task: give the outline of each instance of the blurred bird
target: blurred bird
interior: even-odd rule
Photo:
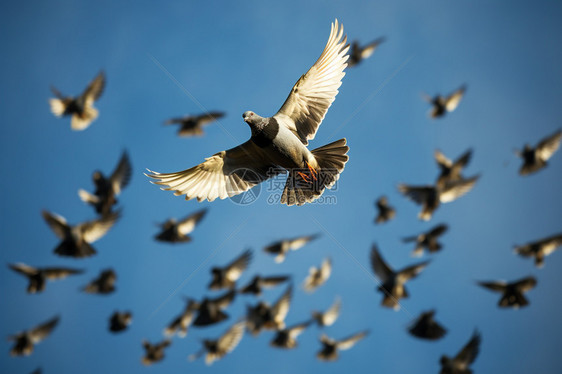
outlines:
[[[442,246],[438,241],[438,238],[442,235],[448,230],[448,226],[445,224],[440,224],[427,231],[414,236],[403,238],[403,242],[407,243],[410,242],[416,242],[416,246],[412,254],[414,256],[422,256],[424,247],[431,253],[441,250]]]
[[[463,180],[462,171],[467,166],[471,159],[472,151],[473,150],[469,149],[457,159],[453,161],[449,159],[442,153],[438,149],[434,153],[434,157],[441,171],[436,183],[436,185],[441,186],[445,186],[449,182]]]
[[[291,239],[284,239],[280,241],[275,242],[269,245],[264,248],[264,252],[271,254],[276,255],[275,260],[276,263],[280,263],[284,261],[287,253],[291,250],[295,251],[301,248],[309,242],[319,237],[319,234],[316,234],[308,236],[304,236]]]
[[[203,346],[202,350],[195,354],[189,356],[189,360],[192,361],[197,359],[206,353],[205,362],[207,365],[211,365],[215,361],[222,358],[236,348],[243,336],[245,323],[244,321],[239,321],[227,330],[222,336],[215,340],[204,339],[202,342]]]
[[[291,327],[288,327],[277,331],[276,334],[270,342],[270,345],[274,347],[288,349],[292,349],[296,347],[297,343],[296,338],[311,324],[311,320],[303,323],[297,324]]]
[[[385,41],[385,37],[381,37],[370,43],[364,46],[360,46],[357,41],[352,42],[351,46],[349,59],[347,63],[348,68],[358,65],[359,63],[368,58],[372,55],[381,43]]]
[[[562,138],[562,130],[558,130],[558,131],[540,141],[534,149],[528,144],[525,145],[522,151],[516,150],[516,155],[523,159],[523,164],[518,173],[523,176],[537,172],[547,166],[547,162],[558,149]]]
[[[165,357],[164,352],[165,348],[166,348],[171,344],[170,340],[166,339],[156,344],[152,344],[145,340],[143,340],[142,345],[145,350],[145,354],[142,358],[141,361],[144,365],[148,366],[156,362],[160,361]]]
[[[512,307],[515,309],[526,306],[530,303],[523,294],[536,286],[537,282],[534,277],[530,276],[510,283],[503,281],[482,282],[478,282],[479,285],[493,291],[502,293],[502,296],[498,303],[499,307]]]
[[[322,361],[333,361],[337,359],[339,350],[346,350],[351,348],[359,341],[366,337],[369,331],[363,331],[338,341],[331,338],[324,334],[320,337],[320,341],[322,344],[322,348],[317,354],[317,358]]]
[[[298,80],[279,112],[272,117],[264,118],[251,111],[243,112],[244,121],[251,127],[251,138],[246,142],[232,149],[215,154],[199,165],[183,171],[165,174],[149,171],[148,176],[156,180],[152,183],[164,186],[163,190],[172,190],[177,195],[186,195],[187,200],[195,198],[199,201],[221,199],[237,195],[274,176],[286,169],[289,173],[280,203],[290,205],[301,205],[315,200],[328,188],[332,187],[339,177],[348,159],[346,140],[342,139],[311,151],[307,147],[308,141],[314,138],[316,132],[338,92],[346,65],[348,48],[343,32],[336,20],[325,48],[320,57],[307,73]]]
[[[544,258],[554,252],[558,248],[562,245],[562,234],[558,234],[520,246],[515,246],[514,251],[518,254],[524,257],[535,257],[535,266],[540,268],[540,267],[544,266]]]
[[[62,241],[53,251],[60,256],[66,256],[78,258],[93,256],[97,251],[89,244],[96,241],[105,235],[110,228],[114,225],[120,216],[120,211],[115,212],[101,218],[85,222],[72,226],[70,226],[62,216],[43,211],[42,213],[43,217],[52,230]]]
[[[422,339],[433,340],[437,340],[441,338],[446,334],[447,330],[434,320],[435,310],[430,311],[421,313],[421,314],[411,325],[408,329],[409,333],[414,336]]]
[[[248,266],[252,259],[252,251],[248,249],[226,266],[222,268],[218,267],[213,267],[211,271],[213,278],[209,285],[209,289],[214,290],[218,290],[226,288],[234,289],[236,281],[239,279]]]
[[[10,352],[12,356],[30,355],[34,349],[34,345],[37,344],[49,336],[52,331],[57,325],[61,317],[56,316],[50,320],[40,325],[28,330],[16,333],[16,334],[8,337],[8,341],[14,341],[15,343]]]
[[[221,118],[226,114],[222,112],[212,111],[203,114],[195,115],[190,115],[182,117],[170,119],[164,122],[165,125],[174,124],[179,124],[180,126],[177,135],[182,137],[199,136],[203,135],[203,126]]]
[[[376,275],[382,283],[378,288],[379,291],[384,294],[384,295],[381,305],[398,310],[401,308],[398,299],[410,297],[404,285],[408,281],[421,273],[429,263],[428,261],[409,266],[398,271],[394,271],[389,267],[380,254],[376,245],[374,244],[371,251],[371,265]]]
[[[247,306],[247,312],[246,327],[248,331],[254,335],[258,335],[262,329],[280,330],[285,328],[284,320],[289,310],[291,301],[292,291],[292,286],[290,285],[277,301],[276,303],[270,306],[265,302],[261,301],[254,307]]]
[[[246,294],[252,294],[258,296],[260,296],[264,288],[269,288],[274,287],[280,284],[289,280],[291,278],[288,276],[275,276],[263,277],[257,274],[247,285],[238,290],[239,293]]]
[[[119,332],[125,331],[130,324],[131,324],[132,320],[132,314],[129,312],[119,312],[115,311],[111,316],[109,322],[109,330],[114,333]]]
[[[185,242],[190,242],[192,239],[190,235],[194,230],[195,228],[207,213],[207,209],[203,209],[190,215],[179,221],[173,218],[169,219],[160,225],[162,230],[155,237],[156,240],[164,242],[176,243]]]
[[[202,302],[198,306],[197,310],[198,314],[193,323],[194,326],[206,326],[218,323],[228,318],[228,315],[223,310],[227,308],[231,304],[235,297],[236,293],[233,289],[218,297],[212,299],[208,298],[204,298]]]
[[[126,187],[130,182],[132,171],[132,167],[127,152],[124,151],[118,164],[112,174],[107,179],[101,171],[97,170],[92,174],[92,179],[95,186],[95,192],[92,194],[80,188],[78,192],[80,199],[84,202],[94,207],[97,213],[105,216],[111,212],[113,206],[118,202],[116,198],[120,193],[122,189]]]
[[[376,201],[375,205],[378,211],[378,216],[374,219],[376,224],[384,223],[394,218],[396,213],[395,209],[389,205],[388,206],[388,201],[386,196],[382,196]]]
[[[319,268],[312,266],[309,271],[309,274],[306,278],[303,284],[304,290],[308,292],[312,292],[325,283],[331,275],[332,265],[330,257],[324,260]]]
[[[335,323],[335,322],[339,316],[341,308],[341,301],[338,296],[330,307],[324,312],[312,311],[312,319],[319,325],[317,326],[323,327],[330,326]]]
[[[451,112],[455,110],[458,106],[463,96],[466,91],[466,85],[463,85],[457,90],[448,96],[444,97],[445,96],[437,95],[432,97],[427,94],[423,93],[422,96],[425,100],[432,105],[432,107],[429,115],[432,118],[438,118],[444,116],[446,112]]]
[[[191,324],[193,322],[195,313],[200,307],[199,303],[188,298],[186,306],[183,312],[174,319],[164,330],[164,334],[169,337],[170,337],[177,333],[179,337],[183,338],[187,335],[188,328]]]
[[[475,331],[471,339],[455,357],[451,358],[445,355],[442,356],[440,360],[441,368],[440,374],[473,374],[469,367],[475,360],[478,356],[481,337],[478,331]]]
[[[398,185],[398,190],[405,196],[416,203],[422,206],[422,210],[418,216],[421,220],[429,220],[435,210],[439,207],[440,203],[446,203],[451,202],[464,195],[472,189],[479,177],[478,175],[471,178],[448,182],[443,186],[434,186],[430,185],[422,186],[414,186],[402,184]]]
[[[22,263],[18,263],[16,264],[9,264],[9,267],[13,270],[27,277],[29,281],[27,292],[32,294],[41,292],[45,289],[46,281],[49,280],[63,279],[70,275],[79,274],[83,273],[83,269],[77,269],[58,267],[35,268]]]
[[[58,117],[71,115],[71,130],[85,130],[98,116],[98,110],[93,107],[93,103],[98,100],[102,93],[105,86],[105,76],[102,70],[88,86],[82,94],[78,97],[64,96],[55,88],[51,86],[51,91],[56,97],[49,100],[52,113]]]
[[[107,294],[111,293],[115,291],[115,284],[117,276],[115,272],[111,269],[103,270],[97,278],[93,280],[83,288],[83,291],[88,293],[103,294]]]

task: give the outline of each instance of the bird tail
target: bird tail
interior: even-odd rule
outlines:
[[[66,110],[66,105],[62,99],[56,98],[49,99],[49,101],[51,111],[55,116],[59,117],[63,115]]]
[[[346,139],[344,138],[316,149],[312,150],[312,154],[317,162],[318,166],[317,170],[291,170],[288,177],[281,199],[281,204],[294,205],[303,205],[304,203],[311,202],[321,196],[325,188],[331,188],[339,178],[340,173],[344,170],[345,165],[349,158],[347,155],[349,148],[346,144]],[[306,178],[307,172],[309,176]]]
[[[71,122],[71,126],[72,130],[78,131],[86,129],[90,124],[93,121],[98,117],[98,110],[93,107],[94,106],[89,105],[85,105],[82,113],[75,113],[72,117]]]

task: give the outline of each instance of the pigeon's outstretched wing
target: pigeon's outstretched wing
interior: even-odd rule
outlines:
[[[121,190],[122,189],[127,186],[130,181],[132,170],[131,164],[128,156],[127,152],[124,152],[116,168],[112,174],[110,178],[110,182],[112,186],[113,190],[116,195],[119,195]]]
[[[120,216],[120,211],[116,211],[105,216],[99,219],[94,220],[83,223],[80,225],[84,240],[89,243],[93,243],[105,235],[110,228],[116,223]]]
[[[392,269],[388,266],[380,254],[377,245],[373,244],[371,252],[371,265],[374,271],[377,276],[383,283],[391,277],[394,273]]]
[[[445,105],[446,109],[450,112],[455,110],[458,106],[463,96],[466,91],[466,85],[464,85],[450,95],[445,99]]]
[[[178,232],[184,235],[187,235],[191,233],[199,222],[205,215],[208,209],[204,209],[190,215],[178,223],[177,228]]]
[[[186,195],[186,201],[195,198],[200,202],[204,200],[213,201],[217,198],[223,199],[243,193],[258,184],[279,173],[278,169],[272,164],[268,162],[268,158],[262,149],[257,146],[253,141],[250,140],[232,149],[220,152],[208,158],[202,163],[189,169],[173,173],[159,173],[151,171],[147,176],[157,180],[152,183],[164,186],[163,190],[175,191],[175,196]]]
[[[50,320],[36,327],[29,331],[29,335],[31,339],[34,344],[38,343],[48,336],[56,326],[61,318],[57,316]]]
[[[562,129],[552,135],[542,140],[537,146],[536,151],[540,158],[545,161],[549,159],[553,154],[559,148],[562,137]]]
[[[341,350],[346,350],[352,348],[358,341],[363,339],[364,338],[368,335],[368,331],[363,331],[358,333],[338,341],[337,344],[337,348]]]
[[[308,140],[313,139],[317,130],[330,106],[335,99],[342,80],[345,75],[344,71],[348,57],[346,54],[349,48],[346,44],[348,38],[343,36],[343,27],[336,21],[332,24],[330,36],[324,50],[313,66],[296,82],[284,104],[274,118],[286,126],[307,146]]]
[[[99,99],[105,87],[105,75],[102,70],[91,82],[85,90],[81,96],[84,101],[90,103],[90,104]]]
[[[61,239],[64,239],[69,231],[70,231],[70,227],[64,217],[56,214],[45,211],[42,212],[43,217],[51,229],[55,234],[55,235]]]

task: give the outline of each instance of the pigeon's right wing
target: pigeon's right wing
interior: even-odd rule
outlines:
[[[54,96],[59,99],[64,99],[64,97],[62,93],[57,89],[53,86],[50,86],[50,89]]]
[[[102,93],[105,86],[105,75],[102,70],[92,81],[85,90],[81,96],[82,99],[86,102],[92,103],[97,100],[98,100]]]
[[[215,304],[219,309],[224,309],[230,305],[234,299],[237,293],[233,290],[231,290],[226,293],[216,298],[211,300],[211,302]]]
[[[513,286],[514,286],[521,292],[525,292],[530,290],[536,286],[537,282],[536,278],[530,276],[514,282]]]
[[[46,278],[52,280],[57,279],[61,279],[65,278],[70,275],[79,274],[83,273],[85,271],[81,269],[63,268],[58,268],[54,267],[52,268],[47,268],[43,269],[43,273],[44,273]]]
[[[288,276],[271,276],[269,277],[262,277],[261,279],[261,283],[260,285],[265,288],[268,288],[276,286],[281,283],[286,281],[290,279],[290,277]]]
[[[445,233],[448,229],[448,226],[445,224],[441,224],[431,229],[427,235],[433,237],[438,237]]]
[[[205,215],[208,209],[203,209],[199,211],[188,216],[178,223],[177,228],[178,232],[184,235],[187,235],[191,233],[199,222]]]
[[[209,113],[202,114],[196,117],[197,123],[198,121],[199,126],[202,126],[221,118],[226,114],[222,112],[207,112]]]
[[[340,298],[336,298],[336,299],[332,306],[323,314],[325,326],[331,326],[337,319],[339,315],[342,303]]]
[[[38,326],[29,331],[29,335],[33,343],[37,343],[41,341],[48,336],[58,323],[60,318],[57,316],[41,325]]]
[[[379,279],[384,283],[393,274],[393,270],[388,266],[380,254],[376,245],[373,244],[370,257],[373,270]]]
[[[227,332],[218,339],[217,346],[219,354],[225,354],[231,352],[239,343],[244,333],[246,321],[242,320],[233,325]]]
[[[549,255],[550,254],[560,246],[562,246],[562,234],[560,234],[541,240],[539,244],[545,255]]]
[[[385,38],[381,37],[382,38],[379,38],[362,48],[361,55],[361,59],[366,59],[370,57],[381,43],[384,42]]]
[[[438,150],[434,150],[434,157],[437,163],[441,169],[447,169],[451,168],[453,164],[451,160],[446,157],[443,153]]]
[[[132,172],[132,168],[127,152],[125,151],[122,156],[116,168],[112,174],[110,178],[110,182],[114,191],[116,195],[119,195],[121,190],[122,189],[127,186],[130,180]]]
[[[290,240],[289,247],[291,250],[297,250],[301,248],[306,244],[311,241],[319,237],[319,234],[313,234],[315,235],[305,236],[293,239]]]
[[[271,313],[273,317],[276,322],[283,322],[289,310],[290,306],[291,299],[292,293],[292,286],[289,286],[285,292],[275,304],[271,308]]]
[[[500,292],[505,292],[507,285],[507,283],[503,281],[492,281],[490,282],[478,282],[479,285],[493,291]]]
[[[431,195],[435,193],[435,187],[431,186],[412,186],[401,184],[398,186],[398,190],[406,197],[418,204],[424,204],[430,199]]]
[[[18,263],[16,264],[9,264],[8,266],[13,270],[17,272],[26,276],[32,276],[38,273],[38,269],[27,265],[23,263]]]
[[[66,235],[70,230],[70,228],[65,219],[61,216],[45,211],[42,212],[43,217],[52,230],[60,239],[64,239]]]
[[[252,258],[252,251],[248,249],[226,267],[226,278],[234,282],[238,280],[244,271],[248,266]]]
[[[263,150],[256,145],[250,140],[230,150],[220,152],[208,158],[202,163],[189,169],[173,173],[158,173],[149,170],[150,174],[144,174],[158,181],[151,182],[163,186],[163,190],[175,191],[175,196],[186,195],[186,201],[195,198],[200,202],[204,200],[212,201],[218,198],[223,199],[243,193],[258,184],[276,175],[281,171],[273,165],[267,162],[268,157]]]
[[[84,240],[89,243],[93,243],[105,235],[110,228],[116,223],[120,216],[120,211],[116,211],[96,220],[85,222],[80,225]]]
[[[343,29],[336,20],[332,25],[329,39],[321,55],[312,67],[296,82],[282,107],[274,117],[291,130],[301,141],[304,145],[308,145],[308,140],[313,139],[328,110],[338,93],[338,89],[345,74],[346,62],[348,58],[346,54],[349,48],[346,44],[347,38],[343,36]]]
[[[337,342],[337,348],[341,350],[346,350],[351,348],[360,340],[366,337],[368,333],[368,331],[364,331],[341,340]]]
[[[467,366],[475,360],[479,352],[479,346],[481,341],[481,337],[477,330],[475,331],[471,339],[455,357],[454,361],[465,364]]]
[[[415,277],[421,273],[429,263],[429,261],[426,261],[421,263],[407,267],[399,271],[397,277],[401,282],[405,282]]]
[[[441,203],[446,203],[451,202],[464,195],[470,191],[473,188],[479,177],[479,175],[471,178],[454,181],[446,183],[442,190],[440,191],[439,195],[439,199]]]
[[[458,167],[463,168],[470,162],[472,154],[472,149],[469,149],[456,160],[455,159],[454,165]]]
[[[562,137],[562,130],[557,131],[557,132],[541,141],[537,146],[536,151],[540,158],[545,161],[549,159],[555,151],[559,148]]]
[[[451,112],[455,110],[459,104],[466,90],[466,85],[463,85],[456,91],[446,98],[446,104],[445,104],[447,111]]]

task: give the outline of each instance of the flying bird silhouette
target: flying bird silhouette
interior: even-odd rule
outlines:
[[[466,85],[463,85],[458,89],[454,92],[448,96],[444,96],[438,95],[432,97],[424,93],[423,92],[422,96],[425,100],[432,105],[429,115],[432,118],[438,118],[444,116],[447,112],[451,112],[455,110],[458,106],[466,91]]]
[[[377,209],[378,213],[375,219],[376,224],[384,223],[394,218],[396,214],[395,209],[388,204],[388,200],[386,196],[382,196],[376,201],[375,205]]]
[[[364,60],[370,57],[385,39],[383,36],[370,43],[366,45],[362,46],[356,41],[352,42],[350,50],[350,54],[348,62],[348,68],[353,67],[357,65]]]
[[[44,211],[42,213],[43,217],[54,233],[62,240],[59,245],[55,248],[54,252],[58,255],[79,258],[88,257],[93,255],[97,252],[90,244],[96,241],[105,235],[110,228],[114,225],[120,216],[120,211],[114,212],[100,218],[78,224],[73,226],[69,225],[64,217]]]
[[[121,312],[115,311],[111,316],[109,320],[109,330],[115,333],[125,331],[132,322],[132,313],[128,312]]]
[[[284,320],[289,310],[292,296],[292,287],[290,284],[287,289],[273,305],[271,306],[265,302],[261,301],[254,307],[248,306],[247,309],[246,328],[253,335],[258,335],[262,329],[280,330],[285,328]]]
[[[264,288],[269,288],[274,287],[280,284],[289,280],[291,278],[288,276],[273,276],[263,277],[259,275],[255,275],[252,279],[247,285],[239,289],[238,292],[244,294],[253,294],[257,296],[260,296]]]
[[[190,235],[207,213],[207,209],[202,209],[178,221],[172,217],[159,226],[161,227],[161,231],[154,238],[159,241],[173,243],[190,242],[192,239]]]
[[[105,86],[105,75],[102,70],[92,81],[81,95],[77,97],[65,96],[60,93],[56,88],[51,87],[52,92],[56,98],[51,98],[49,101],[52,113],[58,117],[71,115],[71,130],[85,130],[98,116],[98,110],[93,107],[93,103],[98,100],[102,93]]]
[[[192,323],[194,319],[195,313],[200,307],[199,303],[188,298],[186,306],[183,312],[174,319],[164,330],[164,334],[169,337],[170,337],[177,333],[178,336],[182,338],[186,336],[189,327]]]
[[[83,291],[87,293],[103,294],[107,294],[111,293],[115,291],[115,284],[117,276],[115,272],[111,269],[107,269],[102,271],[98,277],[93,280],[83,288]]]
[[[425,312],[421,313],[419,317],[415,319],[408,329],[410,334],[421,339],[433,340],[437,340],[441,338],[446,334],[447,330],[434,320],[435,310]]]
[[[413,256],[421,256],[423,253],[424,248],[431,253],[441,250],[442,246],[438,241],[439,237],[445,233],[448,229],[448,226],[445,224],[440,224],[427,231],[414,236],[403,238],[403,242],[407,243],[410,242],[415,242],[416,246],[412,253]]]
[[[160,361],[165,357],[165,349],[171,344],[171,340],[167,340],[167,339],[155,344],[152,344],[145,340],[142,341],[142,345],[145,350],[145,354],[142,358],[141,361],[144,365],[148,366]]]
[[[236,348],[243,336],[245,323],[243,320],[238,322],[228,329],[222,336],[215,340],[205,339],[202,341],[203,347],[201,351],[195,354],[189,356],[189,360],[191,361],[195,360],[205,354],[205,364],[210,365],[215,361],[222,358]]]
[[[42,292],[45,288],[47,280],[52,280],[63,279],[70,275],[80,274],[83,273],[83,269],[76,269],[61,267],[53,267],[37,268],[21,263],[11,264],[8,266],[13,270],[27,277],[29,281],[27,292],[32,294]]]
[[[521,256],[526,257],[534,257],[535,261],[535,266],[540,268],[540,267],[544,266],[544,258],[554,252],[558,248],[562,245],[562,234],[558,234],[545,238],[519,246],[515,246],[514,252]]]
[[[337,297],[332,305],[324,312],[312,311],[312,319],[319,325],[317,326],[323,327],[330,326],[335,323],[335,322],[339,316],[341,308],[341,301],[339,297]]]
[[[92,194],[80,188],[78,192],[80,199],[88,204],[93,206],[98,214],[105,215],[109,214],[113,206],[118,202],[116,198],[121,192],[130,182],[132,171],[132,167],[127,152],[123,152],[121,159],[113,172],[108,178],[101,171],[97,170],[93,173],[92,178],[95,188],[94,194]]]
[[[170,119],[164,122],[165,125],[176,124],[180,125],[180,128],[178,130],[177,135],[182,137],[199,136],[204,134],[203,130],[203,126],[207,125],[214,121],[223,117],[225,113],[216,111],[212,111],[207,113],[196,115],[188,115],[183,117],[175,118]]]
[[[40,342],[50,335],[53,330],[57,325],[60,319],[61,318],[57,316],[31,329],[17,333],[8,337],[8,341],[14,341],[15,343],[11,350],[10,354],[13,356],[30,355],[34,349],[34,345]]]
[[[270,346],[274,347],[286,349],[291,349],[296,348],[297,344],[296,340],[299,335],[303,333],[306,328],[311,324],[311,320],[303,323],[298,324],[278,330],[273,338],[270,342]]]
[[[472,150],[469,149],[457,159],[453,161],[449,159],[442,153],[438,149],[434,153],[434,157],[440,169],[440,174],[436,182],[436,185],[441,186],[445,186],[449,182],[459,181],[464,179],[462,175],[463,169],[467,166],[471,159],[472,154]]]
[[[238,280],[249,265],[252,259],[252,251],[248,249],[230,263],[224,267],[213,267],[211,271],[213,278],[209,285],[209,289],[216,290],[227,288],[233,289],[237,280]]]
[[[441,368],[440,374],[473,374],[469,367],[476,359],[479,353],[479,348],[481,340],[481,337],[478,331],[475,331],[471,339],[455,357],[451,358],[445,355],[442,356],[440,360]]]
[[[503,293],[498,303],[499,307],[511,307],[515,309],[526,306],[530,303],[523,294],[536,286],[537,282],[534,277],[530,276],[510,283],[503,281],[478,282],[479,285],[493,291]]]
[[[519,174],[525,176],[536,172],[546,167],[547,166],[547,162],[558,149],[562,138],[562,130],[558,130],[558,131],[540,141],[534,149],[528,144],[525,145],[522,151],[517,150],[515,154],[523,159],[523,164],[519,170]]]
[[[322,361],[335,361],[338,357],[338,350],[347,350],[351,348],[359,341],[366,337],[369,331],[363,331],[348,337],[341,340],[336,340],[331,338],[324,334],[320,337],[320,341],[322,344],[322,348],[317,354],[317,358]]]
[[[289,239],[284,239],[273,243],[269,245],[264,248],[264,252],[275,255],[275,262],[280,263],[284,261],[287,254],[290,250],[294,251],[300,249],[309,242],[319,237],[319,234],[313,234],[315,235],[305,236]]]
[[[236,292],[233,289],[218,297],[214,298],[205,298],[199,304],[197,308],[198,315],[193,322],[193,326],[206,326],[218,323],[228,318],[228,315],[223,310],[227,308],[232,302],[236,296]]]
[[[308,141],[315,137],[316,132],[338,92],[346,65],[348,47],[337,19],[332,26],[330,37],[322,54],[310,70],[297,81],[279,112],[272,117],[264,118],[251,111],[244,112],[243,117],[251,130],[251,138],[246,142],[232,149],[220,152],[208,158],[202,164],[179,172],[163,174],[151,171],[147,176],[156,179],[153,183],[164,186],[163,189],[174,191],[176,195],[185,195],[186,201],[195,198],[199,201],[221,199],[241,194],[256,185],[280,173],[285,168],[289,173],[280,201],[284,205],[301,205],[315,200],[328,188],[332,187],[343,170],[348,159],[346,140],[341,139],[311,151],[307,148]]]
[[[326,257],[319,268],[312,266],[309,271],[309,274],[304,281],[303,286],[304,290],[308,292],[312,292],[325,283],[331,275],[332,267],[331,259]]]

